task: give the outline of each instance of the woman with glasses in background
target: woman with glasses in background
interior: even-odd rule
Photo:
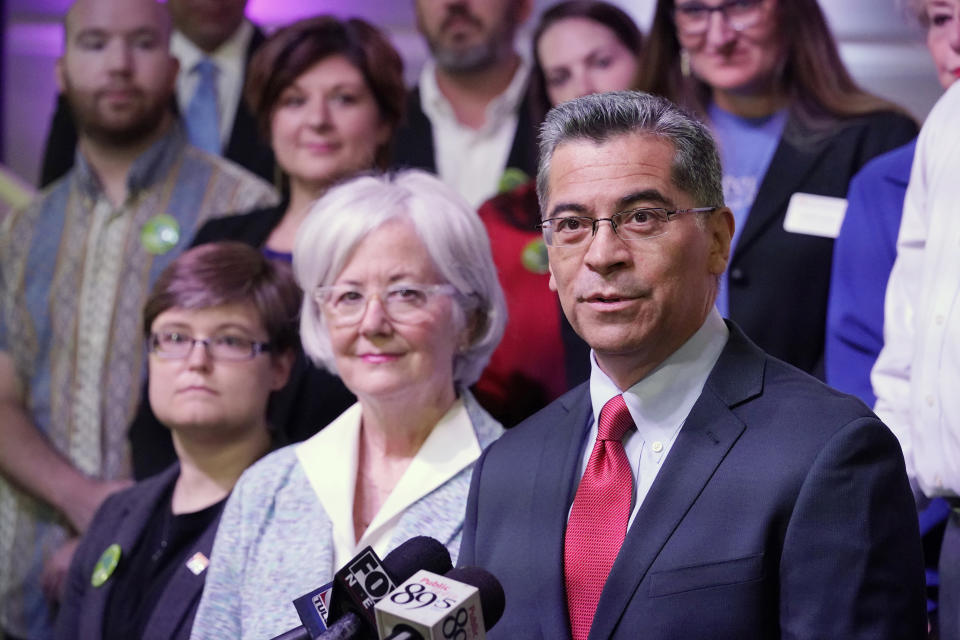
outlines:
[[[158,419],[171,431],[178,461],[169,469],[106,499],[83,538],[71,564],[55,634],[60,639],[188,638],[204,584],[215,534],[225,500],[242,471],[273,447],[266,416],[268,397],[287,381],[297,341],[296,324],[300,295],[288,267],[266,260],[258,251],[240,243],[215,243],[186,251],[161,273],[145,306],[144,325],[148,341],[149,401]]]
[[[916,135],[916,123],[897,107],[859,89],[846,71],[817,0],[658,0],[638,88],[663,95],[693,110],[709,123],[718,142],[724,169],[724,195],[737,220],[729,264],[718,295],[717,306],[766,351],[822,378],[824,338],[833,241],[842,220],[848,184],[854,173],[870,158],[901,145]]]
[[[560,309],[556,294],[548,289],[549,275],[542,235],[534,226],[541,220],[535,184],[532,180],[485,202],[478,211],[490,237],[494,260],[505,292],[510,318],[504,337],[475,388],[479,401],[506,426],[513,426],[588,377],[589,371],[588,347],[572,329]],[[534,64],[531,75],[531,92],[544,114],[553,105],[587,94],[632,89],[640,64],[641,31],[622,9],[601,0],[570,0],[550,6],[541,16],[532,38]]]
[[[315,436],[270,455],[244,474],[228,502],[214,548],[213,566],[195,623],[194,640],[233,638],[256,640],[273,637],[301,623],[291,601],[325,583],[362,548],[371,545],[380,557],[411,537],[427,534],[443,543],[455,559],[459,548],[471,471],[482,450],[502,433],[502,427],[481,408],[467,389],[477,379],[504,331],[505,306],[483,227],[472,209],[441,180],[417,170],[389,176],[359,177],[329,190],[313,207],[300,229],[293,260],[297,280],[305,294],[301,315],[301,336],[306,353],[318,364],[338,374],[359,401]]]

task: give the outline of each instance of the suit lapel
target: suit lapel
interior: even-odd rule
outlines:
[[[523,103],[518,107],[518,121],[509,156],[507,160],[506,168],[513,167],[521,169],[529,176],[535,176],[537,167],[537,125],[532,116],[531,96],[533,83],[528,81],[528,86]]]
[[[799,124],[792,119],[787,122],[783,134],[761,183],[734,251],[733,259],[750,245],[754,240],[760,236],[768,225],[773,224],[784,210],[792,194],[797,191],[806,179],[809,172],[815,168],[824,149],[824,145],[814,141],[803,149],[790,141],[803,138],[804,134]]]
[[[432,126],[429,119],[422,110],[419,87],[415,86],[408,94],[404,119],[394,136],[394,151],[393,166],[400,168],[419,168],[436,173],[436,164]]]
[[[758,349],[749,343],[736,326],[731,324],[728,343],[710,376],[701,395],[688,416],[669,455],[643,503],[621,549],[602,592],[589,638],[595,640],[610,638],[619,620],[655,559],[745,428],[743,424],[731,411],[731,407],[760,393],[762,389],[763,359]]]
[[[163,592],[155,605],[142,640],[170,640],[181,627],[184,616],[194,613],[205,583],[206,569],[197,575],[182,563],[173,573]],[[220,519],[221,511],[194,545],[188,560],[198,551],[210,559],[213,543]]]
[[[538,528],[529,541],[530,565],[544,575],[536,580],[539,590],[536,599],[540,604],[540,620],[542,637],[557,640],[570,638],[564,583],[563,547],[567,516],[575,490],[580,454],[592,410],[589,394],[589,385],[585,383],[560,399],[554,414],[544,419],[556,421],[540,449],[535,484],[532,520]]]
[[[274,157],[271,149],[263,139],[260,133],[256,118],[247,105],[242,96],[236,107],[233,124],[229,136],[224,145],[223,156],[237,163],[258,175],[264,180],[276,186],[278,178],[275,174]],[[248,68],[253,55],[267,38],[261,29],[255,26],[246,53],[244,63],[244,73]]]
[[[179,474],[179,465],[175,465],[159,475],[143,484],[144,492],[134,501],[128,503],[117,517],[115,537],[105,542],[102,549],[98,550],[101,554],[110,544],[117,543],[121,549],[120,563],[129,561],[130,555],[141,536],[144,527],[158,503],[163,497],[167,489]],[[91,587],[90,596],[85,603],[85,615],[81,617],[81,627],[78,631],[78,637],[99,638],[103,636],[103,624],[105,620],[105,611],[115,580],[109,579],[100,587]]]

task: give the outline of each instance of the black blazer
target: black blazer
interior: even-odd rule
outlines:
[[[897,438],[860,402],[763,353],[730,322],[730,338],[634,520],[601,594],[589,640],[649,638],[772,640],[786,637],[879,640],[920,640],[926,637],[924,574],[916,511]],[[564,530],[579,478],[580,461],[592,414],[588,383],[574,389],[493,443],[476,463],[469,493],[459,565],[479,565],[497,576],[507,594],[504,616],[488,634],[490,639],[559,640],[570,639],[563,573]]]
[[[408,92],[403,119],[394,137],[392,166],[399,168],[417,168],[437,173],[432,125],[429,119],[423,111],[418,86]],[[517,127],[505,168],[514,167],[521,169],[530,177],[535,177],[537,168],[537,122],[533,113],[531,93],[529,87],[525,98],[519,109]]]
[[[278,446],[301,441],[315,434],[355,402],[355,398],[338,377],[313,365],[299,347],[288,383],[280,390],[271,395],[268,410],[268,421],[274,430],[274,444]],[[141,479],[157,473],[176,460],[169,431],[157,419],[150,408],[145,387],[139,408],[129,432],[135,477]],[[260,249],[281,217],[286,207],[284,203],[276,207],[257,210],[244,214],[211,219],[201,227],[191,246],[222,240],[239,241]]]
[[[227,240],[241,242],[256,248],[260,248],[264,246],[271,232],[279,224],[289,203],[284,201],[275,206],[259,209],[240,214],[211,219],[205,222],[198,231],[192,242],[191,247],[212,242]]]
[[[91,586],[91,575],[98,560],[109,545],[117,543],[126,554],[137,544],[151,515],[179,474],[179,465],[173,465],[161,474],[109,497],[98,511],[87,533],[83,536],[72,561],[68,576],[65,595],[57,619],[55,637],[64,640],[102,638],[105,624],[105,612],[114,583],[109,579],[100,587]],[[196,575],[184,565],[176,569],[154,608],[142,640],[188,640],[205,581],[206,571]],[[193,549],[210,558],[214,538],[220,519],[219,514],[196,542]],[[126,559],[121,555],[120,563]]]
[[[241,96],[229,139],[223,151],[224,156],[258,175],[271,184],[275,182],[275,163],[272,150],[259,134],[256,119]],[[57,98],[56,106],[48,134],[41,167],[40,188],[48,185],[63,175],[74,165],[77,141],[77,132],[66,97],[60,93]],[[246,53],[246,65],[255,51],[265,40],[265,36],[259,28],[255,28]],[[172,100],[172,108],[176,111],[176,101]]]
[[[906,116],[886,111],[837,124],[828,136],[807,131],[795,120],[790,120],[763,179],[728,266],[729,315],[750,338],[770,354],[822,378],[826,317],[833,248],[833,239],[787,232],[782,228],[791,194],[800,192],[845,198],[851,178],[867,161],[880,154],[904,144],[917,135],[917,125]]]

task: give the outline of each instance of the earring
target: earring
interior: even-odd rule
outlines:
[[[689,78],[691,75],[691,68],[690,55],[686,49],[681,49],[679,54],[680,62],[680,67],[681,73],[684,78]]]

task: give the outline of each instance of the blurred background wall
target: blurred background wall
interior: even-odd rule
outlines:
[[[0,30],[4,55],[0,75],[3,95],[0,104],[0,159],[19,177],[32,184],[37,180],[42,152],[56,92],[53,76],[54,63],[62,49],[62,18],[71,0],[0,0]],[[898,7],[898,0],[820,0],[840,46],[842,55],[856,79],[866,88],[906,107],[921,121],[941,92],[919,30]],[[425,47],[415,30],[413,0],[249,0],[247,15],[268,30],[299,18],[320,13],[363,17],[385,28],[405,58],[408,83],[414,81],[426,53]],[[654,0],[612,0],[629,12],[646,32],[652,17]],[[555,0],[535,0],[535,16],[527,25],[529,30],[539,13]],[[522,51],[529,51],[528,34],[523,32]]]

